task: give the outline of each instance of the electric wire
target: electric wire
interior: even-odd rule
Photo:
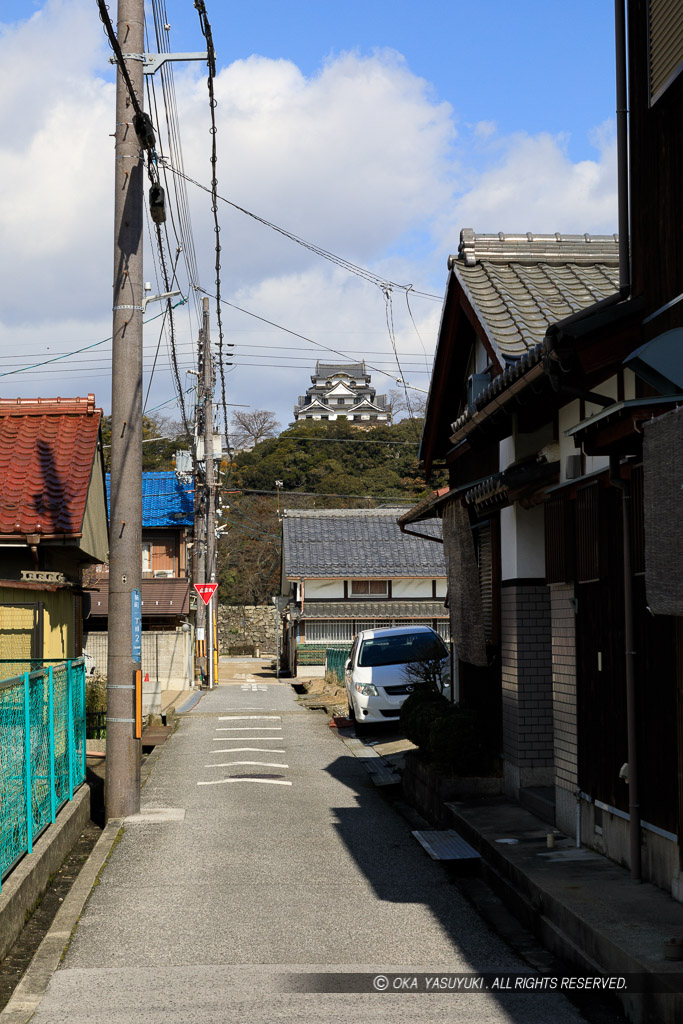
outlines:
[[[355,361],[342,351],[327,345],[286,327],[226,300],[222,299],[222,303],[238,311],[296,337],[306,341],[315,346],[323,349],[353,362]],[[402,383],[394,375],[369,362],[364,360],[367,366],[374,371],[390,378],[398,383]],[[419,391],[407,382],[403,382],[404,386]],[[206,294],[210,294],[203,289],[199,289]]]
[[[387,287],[402,290],[410,290],[416,296],[427,298],[441,302],[442,296],[416,289],[412,284],[406,285],[388,280],[327,250],[320,246],[308,241],[235,203],[218,193],[216,198],[242,213],[310,251],[349,272],[358,276],[382,289]],[[169,169],[172,173],[180,176],[190,183],[207,192],[212,192],[209,188],[186,174],[178,168],[170,164]]]
[[[228,455],[228,466],[230,462],[229,424],[227,412],[224,355],[223,353],[224,337],[222,321],[221,298],[220,227],[218,218],[217,165],[217,151],[216,140],[217,130],[215,114],[217,103],[214,90],[214,81],[216,74],[215,52],[211,27],[208,17],[204,0],[195,0],[194,5],[198,12],[202,32],[206,41],[208,60],[208,73],[207,82],[211,122],[210,132],[211,136],[211,210],[213,215],[215,239],[215,259],[216,315],[219,338],[218,360],[221,385],[221,397],[224,421],[225,442]]]

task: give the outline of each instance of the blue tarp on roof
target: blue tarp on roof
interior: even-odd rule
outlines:
[[[174,471],[162,471],[160,472],[142,472],[143,527],[158,527],[189,526],[193,524],[193,482],[181,482]],[[110,475],[108,472],[106,479],[108,507],[110,500]]]

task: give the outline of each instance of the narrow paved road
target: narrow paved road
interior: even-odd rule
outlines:
[[[149,1024],[300,1021],[467,1022],[471,1024],[580,1024],[581,1014],[558,993],[407,993],[294,991],[312,987],[315,974],[514,971],[526,969],[481,922],[439,865],[431,861],[411,836],[409,827],[372,786],[365,771],[328,727],[326,717],[299,709],[289,686],[235,663],[233,680],[202,697],[166,745],[143,791],[143,809],[166,808],[163,820],[128,823],[86,907],[62,967],[56,972],[33,1022],[145,1022]]]

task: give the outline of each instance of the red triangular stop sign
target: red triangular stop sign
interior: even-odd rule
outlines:
[[[202,599],[205,605],[208,605],[217,589],[218,585],[217,583],[200,583],[198,584],[194,584],[194,588]]]

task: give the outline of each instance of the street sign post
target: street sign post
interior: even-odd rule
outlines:
[[[209,689],[213,689],[214,681],[214,629],[213,608],[208,608],[218,587],[218,583],[213,582],[211,583],[195,583],[194,588],[203,602],[207,607],[207,626],[208,642],[206,654],[206,666],[209,683]]]
[[[197,584],[194,584],[194,588],[204,603],[204,604],[208,606],[218,587],[218,583],[201,583]]]

